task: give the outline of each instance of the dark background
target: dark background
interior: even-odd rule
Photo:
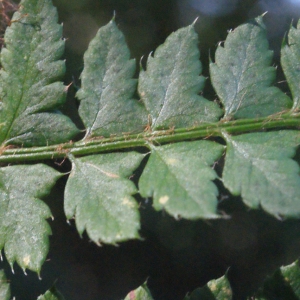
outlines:
[[[63,192],[66,179],[62,178],[53,190],[51,195],[45,200],[51,208],[56,220],[50,222],[53,232],[51,237],[49,258],[42,268],[41,281],[36,274],[29,272],[26,277],[15,263],[13,276],[5,260],[2,264],[11,282],[13,293],[17,300],[30,300],[35,299],[55,282],[67,300],[122,300],[127,293],[147,280],[154,298],[158,300],[181,300],[187,293],[213,279],[222,276],[227,270],[234,292],[234,299],[243,299],[262,285],[263,279],[281,265],[290,263],[300,255],[300,221],[280,221],[260,211],[252,211],[245,207],[239,197],[233,197],[225,190],[220,182],[216,182],[220,187],[220,212],[232,215],[229,220],[191,222],[184,220],[176,221],[163,212],[157,213],[151,207],[151,200],[139,199],[142,226],[141,235],[144,241],[130,241],[121,244],[117,247],[104,245],[100,248],[88,240],[87,235],[80,238],[73,224],[69,227],[63,214]],[[275,83],[289,94],[278,63],[281,42],[292,21],[298,20],[300,13],[300,1],[266,0],[259,1],[241,0],[176,0],[108,0],[104,1],[88,0],[57,0],[53,3],[58,7],[60,22],[64,22],[64,35],[67,40],[65,57],[68,69],[65,80],[66,84],[73,82],[64,112],[71,116],[80,127],[81,125],[77,115],[77,104],[74,98],[76,85],[80,85],[79,76],[83,66],[82,55],[99,27],[109,22],[115,12],[117,25],[124,33],[133,57],[145,63],[147,55],[163,42],[168,35],[179,28],[190,24],[198,17],[196,28],[199,34],[199,45],[204,76],[209,77],[208,62],[209,53],[213,56],[218,42],[225,39],[228,31],[254,17],[268,11],[264,18],[268,31],[270,46],[274,51],[274,65],[278,66],[278,77]],[[212,100],[217,98],[208,81],[203,95]],[[67,172],[71,168],[66,161],[62,167]],[[138,178],[139,170],[134,178]]]

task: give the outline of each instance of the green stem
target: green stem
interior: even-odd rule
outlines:
[[[74,143],[70,142],[58,145],[27,148],[8,148],[0,149],[0,163],[11,163],[40,160],[59,158],[64,158],[69,154],[76,156],[81,156],[120,150],[128,148],[144,147],[149,149],[149,143],[160,145],[167,143],[213,137],[222,137],[222,133],[225,132],[228,134],[240,134],[255,131],[262,131],[268,129],[298,129],[300,126],[300,116],[286,114],[273,117],[254,119],[235,120],[233,121],[204,124],[190,128],[183,128],[172,130],[163,130],[150,133],[145,133],[126,135],[108,138],[97,138],[86,140],[82,140]]]

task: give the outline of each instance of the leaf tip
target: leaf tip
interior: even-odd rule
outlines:
[[[194,26],[198,20],[199,18],[199,17],[198,15],[191,25]]]

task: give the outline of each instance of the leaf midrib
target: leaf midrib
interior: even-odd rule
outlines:
[[[166,99],[166,101],[164,101],[163,105],[160,110],[158,114],[156,119],[155,120],[154,124],[152,124],[152,127],[155,128],[156,126],[156,124],[160,117],[162,113],[165,109],[169,99],[168,95],[170,90],[170,87],[173,86],[173,75],[175,71],[177,64],[179,54],[181,54],[182,47],[182,43],[181,42],[179,49],[179,51],[177,51],[176,56],[174,67],[169,77],[170,78],[168,86],[164,96],[164,99]]]
[[[243,79],[245,70],[248,65],[248,63],[246,59],[244,59],[243,62],[244,62],[242,65],[241,72],[239,72],[238,79],[234,78],[237,83],[236,87],[235,94],[229,108],[228,109],[228,113],[226,112],[224,116],[225,117],[231,114],[235,114],[238,111],[239,107],[243,101],[242,100],[243,98],[240,100],[238,105],[236,109],[235,100],[240,92],[240,86],[242,82],[243,84]],[[250,40],[248,44],[247,42],[247,46],[244,52],[246,58],[248,55],[248,50],[250,46],[250,44],[252,40],[253,32],[253,28],[251,29]],[[235,108],[235,112],[234,110]]]

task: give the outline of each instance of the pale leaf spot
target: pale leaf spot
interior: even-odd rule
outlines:
[[[28,255],[23,258],[23,262],[25,266],[28,266],[30,262],[30,255]]]
[[[169,196],[163,196],[159,198],[159,203],[163,205],[167,203],[169,199]]]
[[[131,208],[134,208],[135,206],[135,205],[132,201],[131,202],[129,198],[125,197],[126,198],[123,198],[122,204],[127,206]]]
[[[170,165],[176,165],[178,162],[178,160],[173,158],[170,158],[166,160],[167,164]]]
[[[217,290],[217,287],[215,283],[213,281],[212,283],[208,283],[208,285],[211,291],[213,292]]]

